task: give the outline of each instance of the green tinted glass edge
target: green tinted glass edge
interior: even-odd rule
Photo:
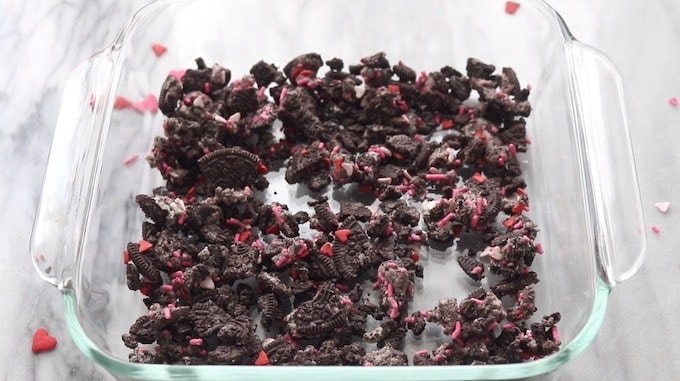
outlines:
[[[384,379],[393,381],[420,380],[442,381],[447,380],[500,380],[530,377],[551,372],[583,351],[594,339],[604,319],[609,294],[611,290],[604,282],[598,279],[592,312],[584,327],[573,340],[563,347],[558,353],[542,359],[526,363],[476,366],[366,367],[338,367],[326,366],[304,367],[275,367],[199,365],[195,366],[144,364],[132,363],[118,359],[103,351],[87,336],[79,320],[76,296],[72,290],[63,290],[64,304],[67,325],[75,343],[86,356],[112,373],[121,376],[143,380],[239,380],[239,381],[276,379],[281,381],[322,380],[327,381],[372,380]]]

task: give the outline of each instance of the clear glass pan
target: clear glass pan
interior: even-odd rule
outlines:
[[[553,371],[591,344],[604,317],[610,289],[636,272],[644,259],[645,239],[634,160],[631,149],[619,76],[614,66],[604,55],[574,39],[558,14],[542,1],[524,0],[515,15],[505,14],[503,0],[354,1],[254,0],[179,0],[154,2],[141,10],[124,26],[112,46],[90,58],[75,70],[66,86],[29,249],[39,276],[57,287],[63,295],[67,322],[76,344],[92,360],[118,376],[151,380],[392,380],[456,380],[524,378]],[[196,56],[229,68],[235,76],[247,73],[251,65],[261,59],[281,65],[300,53],[318,52],[326,59],[339,56],[349,63],[383,50],[392,62],[401,60],[415,69],[436,70],[445,65],[463,69],[468,56],[515,69],[523,85],[531,84],[534,89],[530,98],[534,109],[526,127],[533,144],[523,158],[531,205],[530,217],[538,224],[545,253],[533,265],[542,278],[537,285],[539,316],[560,310],[561,351],[549,357],[521,364],[503,365],[378,368],[366,367],[276,367],[147,365],[130,363],[120,336],[144,310],[140,295],[127,290],[121,256],[125,242],[139,240],[142,215],[134,203],[134,194],[147,193],[162,181],[141,159],[129,166],[121,164],[131,154],[145,155],[155,135],[161,134],[162,115],[113,110],[117,94],[136,100],[158,91],[169,70],[192,66]],[[447,257],[425,257],[425,278],[416,300],[428,309],[442,296],[462,296],[471,290],[469,282],[444,276],[458,265]],[[284,183],[272,183],[285,202],[300,202]],[[168,52],[158,59],[149,47],[158,42],[168,46]]]

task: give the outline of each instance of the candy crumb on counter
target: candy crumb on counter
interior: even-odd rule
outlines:
[[[520,4],[516,2],[512,1],[507,1],[505,5],[505,12],[509,14],[513,14],[517,11],[520,6]]]
[[[163,45],[158,43],[155,43],[151,45],[151,48],[154,53],[157,57],[160,57],[168,51],[167,47]]]
[[[669,210],[670,204],[670,202],[666,201],[664,202],[658,202],[654,204],[654,205],[660,212],[665,213]]]
[[[39,327],[35,332],[33,336],[32,347],[32,353],[36,354],[54,349],[57,345],[57,341],[56,337],[49,335],[47,329],[43,327]]]
[[[652,225],[651,227],[651,231],[656,234],[659,234],[660,232],[660,228],[656,225]]]
[[[130,155],[124,159],[124,162],[123,162],[125,166],[130,166],[136,162],[139,157],[139,154],[132,154]]]
[[[673,96],[668,99],[668,102],[671,106],[676,107],[678,104],[678,98],[674,96]]]

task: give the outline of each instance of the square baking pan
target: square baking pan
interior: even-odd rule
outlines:
[[[67,324],[77,346],[93,361],[117,376],[151,380],[377,380],[456,380],[525,378],[554,371],[591,344],[604,318],[610,291],[640,268],[645,252],[645,226],[642,218],[636,171],[619,75],[611,61],[600,52],[574,39],[560,15],[543,1],[524,0],[512,15],[505,11],[503,0],[360,1],[188,0],[183,1],[157,1],[141,9],[122,28],[113,44],[77,67],[67,83],[46,170],[30,246],[34,266],[42,278],[56,287],[63,297]],[[283,65],[296,55],[315,51],[325,59],[340,57],[351,63],[381,51],[394,62],[400,60],[419,70],[434,71],[446,65],[463,69],[469,56],[516,71],[523,85],[531,84],[532,113],[527,119],[528,151],[519,155],[532,204],[527,214],[538,226],[543,253],[532,266],[542,280],[536,284],[536,318],[559,310],[560,350],[546,357],[516,364],[388,367],[353,367],[319,366],[285,367],[138,364],[127,361],[129,350],[120,339],[137,317],[147,313],[140,294],[126,288],[126,272],[121,257],[126,243],[139,240],[144,217],[133,198],[164,184],[161,176],[141,159],[162,132],[163,114],[117,109],[116,98],[139,100],[158,93],[169,71],[192,66],[196,57],[228,67],[235,76],[245,74],[259,60]],[[440,298],[465,296],[476,287],[459,270],[452,247],[444,251],[424,250],[421,255],[425,276],[417,285],[412,309],[432,308]],[[273,173],[264,196],[300,209],[310,198],[290,187],[279,173]],[[428,342],[428,338],[407,337],[405,350],[409,355]],[[158,42],[169,48],[160,58],[149,47]],[[335,206],[344,192],[329,194]]]

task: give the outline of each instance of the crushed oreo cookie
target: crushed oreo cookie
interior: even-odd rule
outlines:
[[[295,57],[280,69],[262,60],[252,66],[248,75],[232,80],[231,71],[217,64],[210,67],[200,57],[181,79],[171,74],[162,85],[157,106],[166,117],[163,136],[157,136],[145,160],[165,179],[165,185],[134,198],[146,219],[142,224],[142,240],[127,243],[124,254],[127,287],[142,294],[148,313],[138,318],[121,339],[130,350],[129,361],[140,363],[278,365],[464,365],[514,363],[544,357],[559,350],[558,312],[531,323],[536,307],[538,275],[530,268],[542,249],[536,224],[526,215],[530,203],[518,155],[528,149],[525,118],[530,115],[529,89],[522,89],[514,71],[469,58],[464,74],[449,66],[420,74],[402,62],[392,66],[382,51],[348,66],[339,57],[324,61],[316,52]],[[465,239],[469,247],[455,257],[474,288],[466,297],[445,297],[429,310],[412,311],[419,277],[427,276],[420,256],[428,246],[448,247]],[[264,196],[273,173],[313,200],[294,207]],[[410,357],[403,351],[408,335],[421,335],[435,325],[448,337],[433,348],[418,350]],[[281,127],[282,137],[276,137],[275,125]]]

